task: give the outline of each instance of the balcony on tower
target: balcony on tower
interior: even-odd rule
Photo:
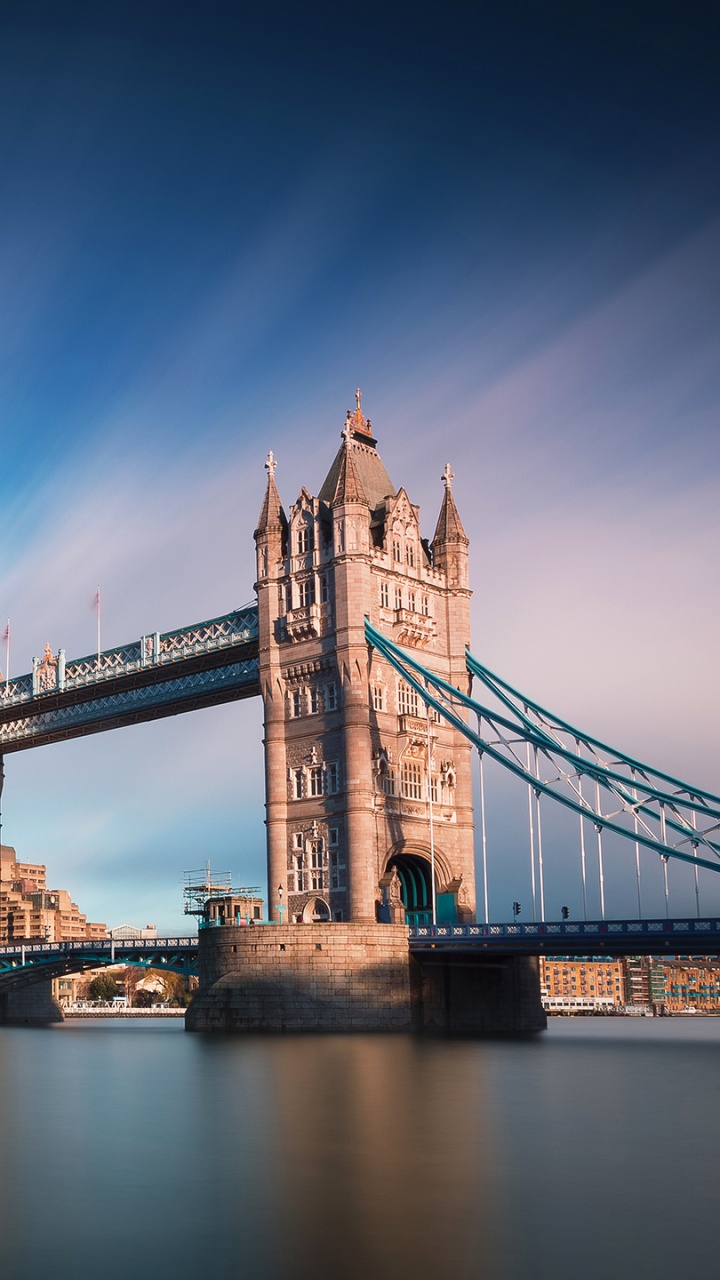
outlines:
[[[287,637],[293,641],[298,641],[318,637],[321,633],[321,606],[317,603],[312,603],[294,609],[288,610],[285,615],[285,622]]]
[[[394,612],[394,633],[393,638],[396,643],[409,645],[414,647],[423,648],[427,646],[436,634],[435,620],[428,615],[404,608],[396,608]]]

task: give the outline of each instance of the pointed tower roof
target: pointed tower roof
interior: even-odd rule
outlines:
[[[340,454],[340,462],[334,494],[330,505],[334,507],[347,502],[358,502],[368,505],[367,499],[359,472],[354,459],[354,448],[348,423],[343,431],[344,445]]]
[[[254,537],[266,532],[270,528],[287,528],[287,519],[283,509],[274,478],[274,474],[277,463],[271,450],[264,465],[268,473],[267,485],[262,507]]]
[[[352,456],[350,466],[354,472],[362,492],[360,497],[341,499],[365,502],[373,511],[382,505],[386,497],[395,495],[396,491],[376,448],[376,442],[371,432],[371,423],[363,415],[360,406],[361,393],[358,389],[356,393],[356,409],[354,413],[348,410],[343,434],[343,443],[332,464],[318,495],[319,499],[330,505],[334,504],[342,469],[347,470],[347,457]]]
[[[466,535],[452,494],[452,481],[454,477],[448,462],[443,473],[442,478],[445,489],[443,500],[434,536],[431,545],[434,549],[435,545],[451,542],[459,542],[469,545],[469,540]]]

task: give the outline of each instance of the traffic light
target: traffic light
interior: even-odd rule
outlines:
[[[516,919],[521,913],[521,905],[518,901],[514,901],[512,905],[513,905],[513,914]]]
[[[567,920],[569,917],[569,909],[566,905],[561,907],[561,912],[563,920]]]

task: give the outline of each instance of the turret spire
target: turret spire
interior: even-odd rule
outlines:
[[[434,537],[431,545],[437,562],[437,550],[443,545],[453,542],[469,545],[469,541],[463,527],[452,492],[452,481],[454,477],[449,463],[446,464],[441,478],[444,486],[444,495]]]
[[[277,463],[272,449],[268,454],[264,465],[268,478],[263,504],[254,536],[257,540],[258,535],[266,533],[270,528],[287,530],[287,519],[283,510],[274,477]]]

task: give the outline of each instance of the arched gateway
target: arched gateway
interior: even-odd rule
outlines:
[[[452,474],[446,465],[440,513],[432,541],[422,538],[418,507],[391,480],[378,453],[370,422],[363,415],[358,391],[355,411],[348,411],[341,446],[315,496],[304,486],[286,516],[275,484],[275,457],[268,455],[266,492],[256,531],[260,682],[265,714],[266,809],[270,901],[282,885],[290,924],[318,920],[365,922],[399,918],[390,894],[393,870],[399,879],[401,901],[409,924],[429,919],[432,908],[432,865],[435,869],[435,900],[443,919],[474,920],[475,907],[470,746],[451,726],[428,719],[422,699],[368,648],[364,632],[365,617],[403,647],[421,651],[424,665],[466,690],[465,648],[469,643],[468,543],[452,493]]]

